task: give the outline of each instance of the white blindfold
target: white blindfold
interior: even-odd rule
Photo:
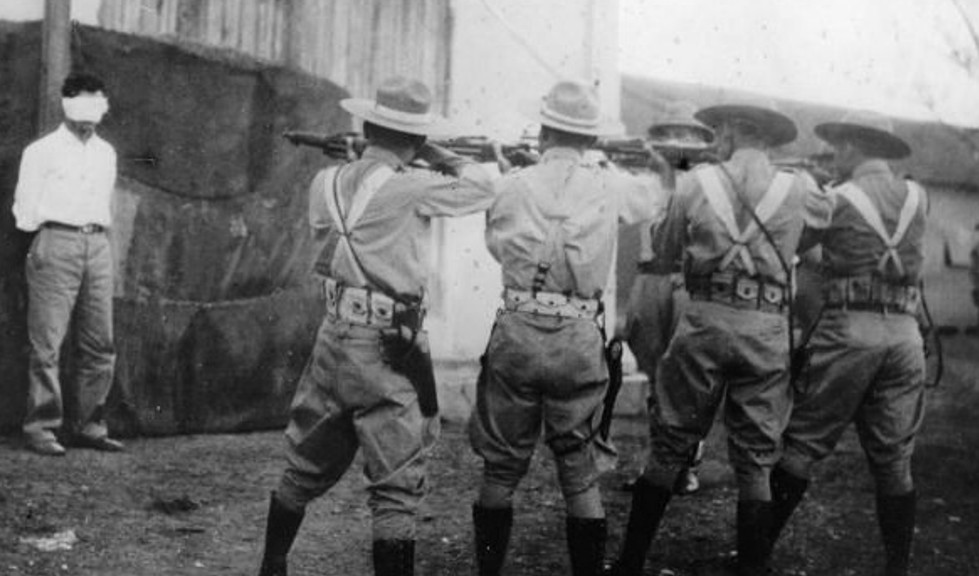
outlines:
[[[100,93],[95,94],[81,94],[71,98],[62,98],[62,102],[65,115],[67,119],[79,122],[86,122],[99,123],[109,109],[108,102],[105,96]]]

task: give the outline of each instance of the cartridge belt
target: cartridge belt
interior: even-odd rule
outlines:
[[[717,302],[737,308],[757,310],[772,313],[782,314],[788,312],[789,302],[787,288],[781,283],[764,281],[741,274],[731,273],[714,273],[707,275],[686,275],[685,280],[686,288],[692,300]]]
[[[504,292],[504,308],[509,311],[513,311],[539,315],[584,319],[597,317],[601,309],[600,300],[580,298],[559,293],[538,291],[534,292],[507,288]]]
[[[332,278],[320,278],[320,287],[325,301],[327,317],[333,320],[339,320],[362,326],[381,328],[404,326],[416,331],[422,328],[426,310],[421,304],[413,305],[404,304],[381,292],[373,289],[347,286]]]
[[[872,275],[855,276],[835,278],[827,280],[823,287],[824,302],[827,308],[915,315],[922,295],[917,286],[891,282]]]

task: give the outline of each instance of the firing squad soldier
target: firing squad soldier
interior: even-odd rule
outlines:
[[[655,382],[657,366],[667,347],[683,305],[687,299],[679,262],[674,263],[675,268],[668,274],[661,274],[654,260],[655,254],[650,236],[650,227],[657,222],[647,221],[639,224],[638,237],[640,243],[637,273],[630,291],[626,318],[625,337],[640,369],[646,377],[649,384],[647,403],[651,413],[655,397],[651,389]],[[648,140],[671,164],[677,171],[686,172],[709,157],[714,138],[713,131],[693,117],[696,108],[689,102],[674,102],[669,106],[666,115],[648,128]],[[692,457],[691,467],[678,487],[678,493],[687,494],[695,491],[700,487],[695,468],[702,452],[702,445]],[[626,486],[631,490],[634,486],[634,482]]]
[[[770,551],[767,535],[771,521],[770,469],[777,460],[781,433],[787,421],[791,400],[789,385],[789,263],[797,250],[805,227],[826,227],[829,215],[828,201],[808,175],[775,169],[768,156],[768,149],[792,142],[798,133],[793,122],[767,102],[750,99],[700,109],[694,117],[715,129],[720,164],[702,166],[679,178],[665,221],[653,232],[653,247],[665,274],[671,264],[682,257],[689,298],[657,374],[649,462],[635,489],[623,549],[613,572],[621,576],[639,576],[654,534],[698,443],[706,437],[721,404],[728,435],[728,448],[738,487],[737,523],[738,575],[764,574]]]
[[[475,164],[426,141],[427,135],[447,133],[446,122],[432,112],[432,93],[420,82],[397,77],[380,84],[375,100],[347,99],[340,103],[345,110],[363,120],[368,146],[359,160],[319,172],[310,186],[310,226],[323,247],[313,271],[325,294],[326,312],[309,362],[297,388],[286,433],[288,464],[270,501],[261,576],[285,576],[287,557],[309,502],[327,492],[344,475],[358,450],[363,450],[373,524],[372,562],[377,576],[404,576],[413,574],[417,509],[426,489],[426,458],[439,433],[435,386],[423,323],[432,217],[460,216],[486,210],[494,195],[488,175]],[[423,160],[443,174],[407,167],[415,159]]]
[[[566,534],[574,576],[593,576],[603,568],[606,522],[598,485],[599,475],[614,463],[615,451],[598,430],[610,372],[605,360],[604,331],[600,323],[603,290],[609,277],[619,224],[651,219],[665,204],[666,194],[655,175],[639,178],[584,159],[598,136],[617,132],[621,128],[603,120],[595,88],[577,81],[560,81],[526,114],[540,123],[539,147],[542,154],[539,164],[507,174],[498,183],[497,199],[487,213],[486,241],[492,256],[502,264],[504,301],[488,341],[469,430],[472,447],[484,461],[483,476],[473,514],[476,559],[480,576],[500,574],[511,532],[514,492],[527,471],[541,431],[556,460],[558,479],[567,508]],[[650,161],[656,171],[669,173],[665,160],[649,150]]]
[[[785,451],[770,477],[776,513],[771,531],[773,543],[807,490],[813,465],[830,454],[849,423],[854,422],[876,484],[877,515],[884,543],[887,576],[906,576],[914,530],[916,493],[910,468],[915,436],[924,416],[925,355],[916,316],[919,307],[927,201],[924,190],[912,181],[895,176],[887,162],[911,155],[910,147],[894,133],[889,120],[873,112],[848,113],[841,121],[819,124],[815,133],[834,148],[833,164],[844,181],[829,192],[834,204],[831,227],[821,232],[824,310],[818,320],[810,342],[811,357],[784,436]]]

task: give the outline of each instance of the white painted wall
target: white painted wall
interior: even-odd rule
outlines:
[[[453,0],[454,31],[451,58],[449,116],[480,134],[511,142],[517,139],[530,122],[518,112],[519,102],[540,99],[559,78],[574,78],[597,82],[607,117],[619,118],[618,27],[618,0]],[[499,267],[485,248],[483,215],[447,221],[440,224],[436,284],[442,300],[428,320],[434,357],[467,360],[477,357],[484,350],[502,289]],[[609,318],[615,318],[614,302],[610,302]],[[614,285],[606,293],[614,296]]]

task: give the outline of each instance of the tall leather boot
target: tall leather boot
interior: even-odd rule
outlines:
[[[600,576],[604,569],[604,553],[607,536],[607,523],[605,518],[587,518],[567,517],[566,522],[566,535],[569,551],[573,576]]]
[[[372,553],[375,576],[414,576],[414,562],[415,540],[374,540],[372,546]]]
[[[512,527],[513,517],[513,508],[486,508],[474,503],[472,510],[474,529],[475,551],[479,576],[498,576],[501,571],[505,558]]]
[[[772,495],[772,504],[770,541],[773,548],[787,522],[801,501],[809,485],[809,480],[790,473],[776,466],[771,473],[770,483]]]
[[[641,576],[647,553],[669,502],[673,494],[671,490],[651,484],[645,477],[641,477],[635,484],[626,534],[621,554],[611,572],[616,576]]]
[[[904,576],[908,574],[915,521],[916,501],[916,490],[903,495],[891,496],[877,494],[877,514],[885,550],[886,563],[885,576]]]
[[[304,511],[296,512],[284,506],[277,498],[274,491],[271,496],[266,529],[264,552],[259,576],[287,576],[287,555],[293,543],[304,516]]]
[[[736,571],[739,576],[761,576],[767,573],[771,551],[772,503],[768,501],[754,500],[739,500],[737,507],[737,544],[738,558]]]

